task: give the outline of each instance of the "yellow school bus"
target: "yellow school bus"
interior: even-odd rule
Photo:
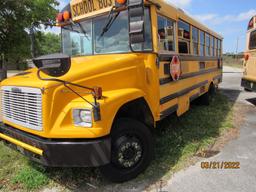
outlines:
[[[246,91],[256,91],[256,16],[250,20],[250,21],[248,25],[247,38],[246,45],[246,49],[244,59],[244,72],[241,85],[243,86]]]
[[[174,113],[180,116],[189,110],[191,102],[196,99],[203,104],[209,104],[210,98],[222,80],[222,37],[186,14],[181,10],[161,0],[72,0],[57,17],[56,25],[61,27],[62,47],[62,53],[41,56],[33,60],[37,68],[31,69],[1,82],[1,100],[3,119],[0,130],[0,137],[4,143],[13,147],[33,160],[50,167],[100,167],[103,174],[109,179],[116,182],[121,182],[134,178],[147,168],[153,156],[154,142],[152,134],[157,122]]]

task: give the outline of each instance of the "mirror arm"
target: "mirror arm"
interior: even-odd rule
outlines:
[[[67,81],[59,80],[61,79],[51,78],[42,78],[40,74],[40,72],[44,69],[49,69],[49,67],[42,67],[40,68],[39,68],[37,72],[37,76],[40,80],[45,81],[53,81],[62,83],[65,87],[75,94],[81,98],[86,102],[92,106],[93,108],[97,108],[98,105],[95,91],[93,88],[86,87],[81,85],[75,84]],[[70,87],[67,85],[70,85],[81,88],[86,89],[92,91],[92,94],[94,98],[94,104],[93,104],[87,100],[81,95],[74,90]]]

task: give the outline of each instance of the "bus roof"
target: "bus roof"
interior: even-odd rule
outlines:
[[[185,21],[192,25],[216,37],[216,38],[223,39],[223,37],[198,21],[194,19],[183,11],[183,10],[168,2],[164,0],[145,0],[145,2],[152,3],[156,5],[160,8],[160,12],[159,13],[164,15],[165,16],[171,15],[176,20],[180,19]],[[71,0],[70,3],[72,15],[75,21],[85,18],[84,17],[83,15],[75,15],[74,12],[75,9],[71,7],[74,5],[77,5],[83,1],[81,0]],[[101,13],[106,12],[111,10],[110,5],[104,9],[99,10],[93,13],[87,14],[87,16],[92,16]],[[114,5],[114,1],[112,1],[112,5]],[[75,7],[77,8],[81,7],[79,6]]]
[[[180,19],[185,21],[194,26],[202,30],[215,36],[216,38],[223,39],[223,37],[219,34],[210,29],[206,26],[200,22],[196,20],[187,14],[181,9],[171,3],[168,2],[164,0],[146,0],[147,2],[156,4],[156,5],[160,7],[160,13],[166,16],[170,15],[170,14],[171,13],[175,13],[177,14],[171,14],[171,15],[175,15],[173,16],[176,17],[176,20]]]

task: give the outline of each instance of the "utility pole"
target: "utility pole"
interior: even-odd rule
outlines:
[[[236,57],[238,61],[238,53],[239,41],[239,37],[237,37],[237,41],[236,50]]]

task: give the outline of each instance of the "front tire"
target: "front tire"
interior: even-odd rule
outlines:
[[[150,129],[140,122],[132,119],[127,119],[123,118],[116,121],[113,126],[111,136],[112,144],[111,161],[108,165],[101,167],[101,171],[104,176],[108,179],[114,182],[124,182],[132,179],[136,177],[146,169],[149,165],[152,159],[153,153],[153,142],[152,135]]]

